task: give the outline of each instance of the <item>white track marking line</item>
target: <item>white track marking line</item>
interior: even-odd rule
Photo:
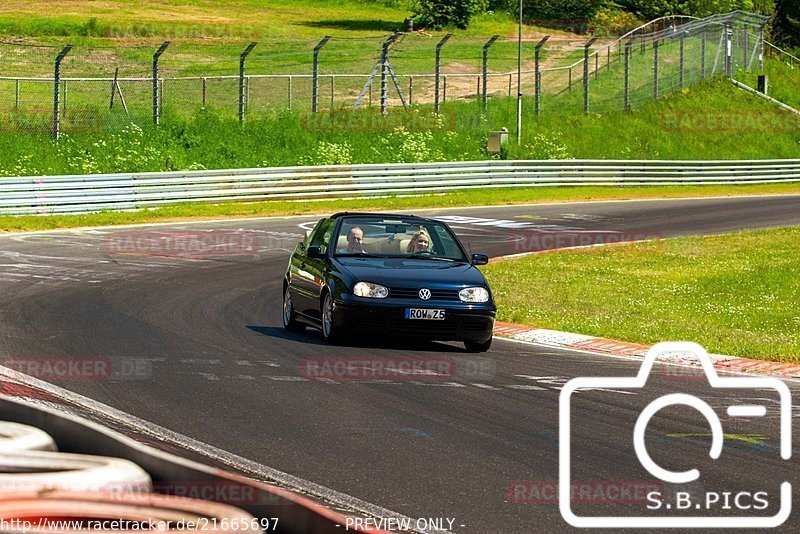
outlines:
[[[41,389],[75,404],[90,413],[98,414],[151,437],[176,444],[190,451],[207,457],[236,469],[250,473],[260,480],[279,484],[291,490],[322,499],[335,506],[356,511],[377,518],[392,518],[413,523],[414,520],[401,514],[310,481],[269,467],[165,428],[76,393],[5,367],[0,366],[0,374],[24,384]],[[427,531],[417,530],[422,533]]]
[[[507,205],[502,204],[492,205],[410,209],[398,210],[390,210],[391,213],[414,213],[480,209],[509,209],[526,207],[609,204],[616,203],[653,202],[674,202],[698,200],[728,200],[758,198],[799,198],[798,194],[778,194],[762,194],[696,197],[627,199],[607,200],[586,200],[578,201],[526,203]],[[94,230],[106,230],[147,227],[192,225],[218,223],[230,223],[237,222],[304,219],[311,217],[322,217],[332,212],[328,210],[301,215],[225,218],[181,221],[140,223],[121,225],[93,226],[18,232],[0,233],[0,238],[8,237],[60,233],[83,233]]]
[[[641,362],[644,358],[635,356],[626,356],[593,351],[584,349],[549,344],[531,341],[521,340],[499,336],[492,336],[496,340],[503,341],[526,345],[530,345],[538,347],[545,347],[551,349],[555,349],[566,352],[571,352],[622,360],[637,364]],[[702,370],[699,367],[685,363],[677,362],[663,361],[659,360],[655,364]],[[719,369],[718,372],[734,375],[752,377],[758,374],[723,369]],[[767,375],[788,382],[800,384],[800,378],[783,377],[774,375]],[[562,355],[547,354],[551,356],[560,356]],[[535,356],[542,356],[538,352]]]

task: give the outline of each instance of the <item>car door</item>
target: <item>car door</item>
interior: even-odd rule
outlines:
[[[297,312],[305,314],[313,290],[312,285],[309,280],[309,276],[305,268],[307,258],[306,253],[307,249],[315,235],[318,233],[325,219],[318,222],[307,236],[304,241],[298,244],[291,257],[290,263],[289,286],[294,306]]]
[[[310,247],[317,246],[325,253],[330,242],[335,222],[333,219],[323,219],[318,223],[307,242],[293,255],[291,284],[296,310],[305,315],[318,318],[320,314],[319,300],[321,289],[324,284],[324,273],[327,259],[323,258],[308,258],[307,251]]]
[[[309,299],[305,313],[311,317],[320,318],[320,306],[321,292],[325,285],[328,273],[329,264],[328,250],[331,245],[332,238],[336,220],[332,219],[326,219],[320,223],[319,233],[313,236],[309,246],[314,246],[319,247],[322,253],[322,257],[314,258],[306,257],[305,265],[304,269],[308,276],[309,288],[308,295]]]

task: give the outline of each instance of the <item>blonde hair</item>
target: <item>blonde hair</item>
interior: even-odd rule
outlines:
[[[416,242],[421,236],[425,236],[428,241],[428,251],[432,243],[431,238],[429,234],[424,228],[420,228],[418,231],[413,234],[409,243],[406,250],[407,253],[411,253],[414,252],[414,246]]]

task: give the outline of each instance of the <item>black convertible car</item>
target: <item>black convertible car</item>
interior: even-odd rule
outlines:
[[[335,342],[348,334],[413,336],[436,340],[463,341],[468,351],[483,352],[490,348],[496,310],[489,287],[483,275],[475,266],[487,264],[488,257],[481,254],[468,255],[458,239],[446,224],[437,220],[404,215],[339,213],[319,221],[305,241],[298,244],[291,257],[284,281],[283,320],[285,328],[292,331],[301,331],[308,325],[319,327],[326,341]]]

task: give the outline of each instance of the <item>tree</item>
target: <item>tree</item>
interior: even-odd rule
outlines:
[[[531,0],[524,2],[523,7],[526,14],[531,13],[534,19],[568,20],[579,22],[587,21],[593,18],[599,10],[607,4],[607,0]]]
[[[649,20],[668,15],[687,15],[699,17],[705,17],[715,14],[727,13],[736,10],[740,10],[764,14],[771,14],[775,6],[775,0],[618,0],[619,4],[638,15],[642,19]]]
[[[414,16],[416,22],[419,27],[438,30],[447,27],[455,27],[461,29],[466,29],[472,16],[486,11],[488,5],[487,0],[417,0]]]
[[[773,26],[773,34],[775,39],[782,44],[795,47],[800,46],[800,0],[778,0],[777,3],[775,16],[772,22]]]

